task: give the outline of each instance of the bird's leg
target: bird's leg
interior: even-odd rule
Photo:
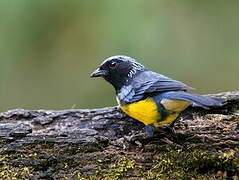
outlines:
[[[146,125],[145,128],[145,130],[147,138],[152,138],[154,135],[155,129],[156,128],[151,125]]]

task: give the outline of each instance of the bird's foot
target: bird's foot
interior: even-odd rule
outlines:
[[[155,131],[155,127],[154,127],[150,125],[146,125],[145,128],[146,137],[149,138],[153,138],[154,136]]]

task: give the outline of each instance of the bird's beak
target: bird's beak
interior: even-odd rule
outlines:
[[[101,77],[109,75],[107,74],[109,73],[105,70],[100,70],[99,68],[95,70],[90,76],[91,78],[96,77]]]

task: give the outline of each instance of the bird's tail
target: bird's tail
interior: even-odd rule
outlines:
[[[209,109],[209,107],[212,107],[221,106],[225,104],[225,101],[223,99],[211,97],[194,94],[192,94],[182,91],[170,91],[172,92],[168,92],[164,95],[168,96],[164,98],[171,99],[184,100],[188,101],[192,103],[192,106],[197,107],[201,107],[205,109]]]

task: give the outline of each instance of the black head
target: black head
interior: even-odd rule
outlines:
[[[145,70],[144,66],[137,62],[132,58],[127,56],[121,55],[117,55],[119,56],[113,56],[108,58],[104,61],[103,62],[98,69],[95,70],[91,75],[91,77],[103,77],[103,78],[114,86],[116,90],[118,90],[129,81],[134,77],[141,72]]]

